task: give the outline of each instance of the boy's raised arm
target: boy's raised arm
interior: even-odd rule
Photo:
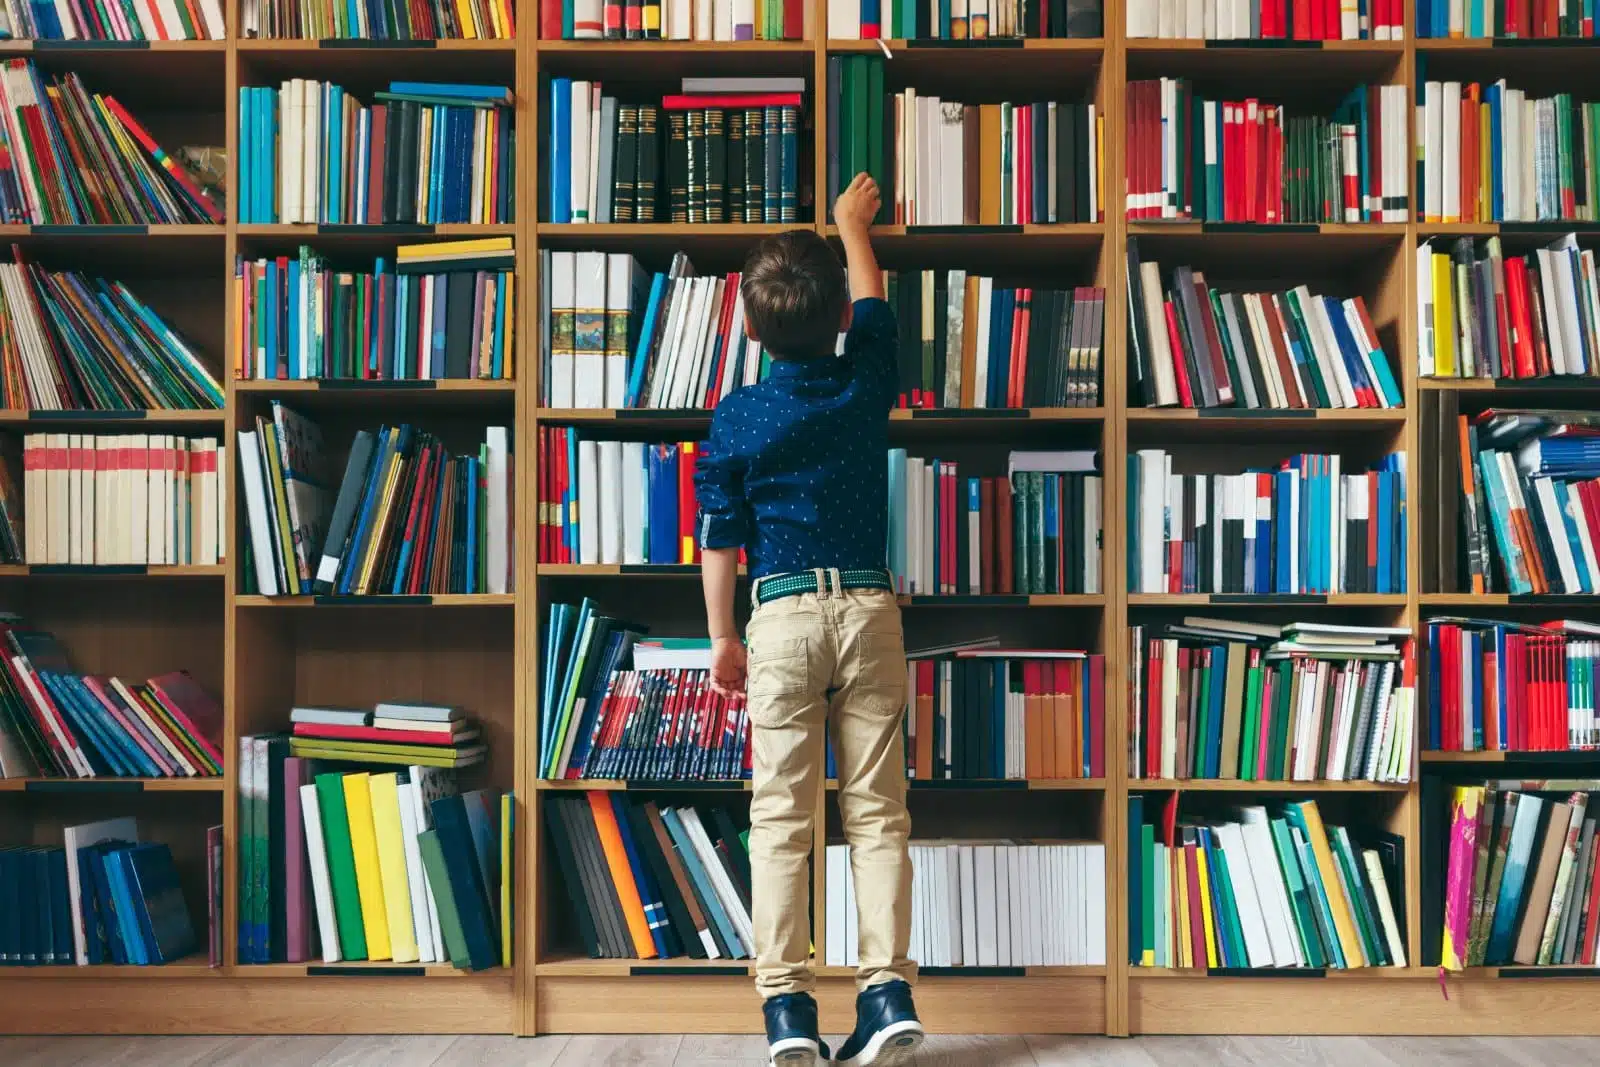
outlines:
[[[880,210],[880,194],[875,182],[866,172],[857,175],[835,202],[834,217],[844,249],[852,302],[870,298],[883,299],[885,294],[882,274],[868,237],[868,229]]]

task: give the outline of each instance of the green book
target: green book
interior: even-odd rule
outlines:
[[[352,742],[329,742],[323,739],[295,739],[291,747],[291,755],[302,758],[316,758],[348,762],[394,765],[414,765],[443,768],[454,768],[470,766],[480,762],[486,749],[485,745],[476,745],[460,750],[442,746],[385,745],[381,747],[352,748],[342,747]]]
[[[343,788],[343,775],[338,773],[316,775],[315,782],[329,870],[330,884],[342,952],[346,961],[367,959],[367,950]]]
[[[1012,475],[1010,482],[1010,491],[1012,495],[1013,526],[1013,590],[1018,593],[1026,593],[1029,587],[1029,565],[1031,557],[1028,546],[1030,527],[1028,520],[1026,474]]]
[[[885,166],[884,125],[884,60],[879,57],[866,57],[865,112],[867,125],[865,131],[867,168],[882,193],[878,222],[883,223],[892,221],[893,199],[891,192],[893,185],[889,182]]]
[[[1155,827],[1149,823],[1140,827],[1141,841],[1141,874],[1143,914],[1141,924],[1141,951],[1149,953],[1154,953],[1155,914],[1158,902],[1154,890],[1155,879],[1154,870],[1154,841]]]
[[[856,88],[859,72],[858,56],[838,57],[838,113],[834,118],[840,124],[837,136],[838,168],[838,188],[830,191],[830,195],[837,196],[848,184],[857,170],[854,143],[858,128],[864,129],[863,116],[856,108]],[[825,205],[831,220],[832,202]]]
[[[1260,744],[1260,707],[1262,684],[1262,669],[1259,662],[1254,666],[1247,667],[1246,676],[1244,714],[1242,727],[1238,777],[1242,780],[1256,780],[1259,762]]]
[[[1288,756],[1288,735],[1292,706],[1294,672],[1292,661],[1283,659],[1276,666],[1277,678],[1274,687],[1274,703],[1270,728],[1271,735],[1267,778],[1275,780],[1285,780],[1289,777]]]
[[[1295,925],[1307,966],[1318,968],[1327,965],[1322,940],[1312,912],[1310,900],[1286,820],[1282,818],[1269,819],[1271,834],[1280,869],[1289,892],[1292,919]]]
[[[1194,763],[1194,777],[1201,778],[1215,777],[1216,771],[1210,764],[1209,753],[1209,742],[1213,710],[1211,706],[1211,661],[1217,646],[1205,648],[1199,673],[1199,689],[1196,701],[1197,711],[1193,746],[1195,754]]]
[[[1361,939],[1363,952],[1369,965],[1381,965],[1388,960],[1385,935],[1379,924],[1381,920],[1369,910],[1360,863],[1354,856],[1345,827],[1328,827],[1330,850],[1344,882],[1345,895],[1356,920],[1357,931]]]
[[[1237,901],[1233,893],[1227,857],[1219,838],[1213,829],[1207,827],[1206,834],[1211,844],[1209,857],[1213,864],[1213,876],[1211,880],[1215,898],[1215,912],[1219,927],[1219,938],[1225,937],[1228,948],[1228,955],[1233,965],[1249,967],[1248,954],[1243,937]]]
[[[429,888],[432,892],[446,949],[452,964],[460,968],[470,968],[470,958],[446,862],[435,830],[427,830],[417,834],[417,841]]]
[[[1027,592],[1041,594],[1046,593],[1045,558],[1044,488],[1044,473],[1030,472],[1027,476],[1029,543],[1030,556]]]
[[[1308,327],[1303,308],[1294,290],[1290,289],[1283,294],[1285,303],[1289,310],[1293,327],[1298,334],[1305,351],[1307,375],[1317,399],[1316,407],[1325,408],[1330,407],[1329,392],[1323,380],[1321,364],[1315,358],[1310,341],[1312,334]]]
[[[1285,807],[1285,813],[1290,825],[1289,834],[1292,845],[1292,854],[1300,869],[1312,915],[1328,958],[1328,966],[1343,968],[1348,966],[1333,918],[1330,901],[1327,895],[1328,888],[1323,884],[1306,831],[1306,823],[1294,804]]]
[[[238,771],[239,824],[241,828],[237,843],[238,879],[237,923],[238,937],[238,956],[241,963],[254,959],[253,939],[255,842],[254,801],[253,790],[254,738],[247,736],[239,739],[240,765]]]

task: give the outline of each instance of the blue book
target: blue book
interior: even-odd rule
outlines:
[[[1485,86],[1484,97],[1489,114],[1490,166],[1490,201],[1491,221],[1501,221],[1505,218],[1504,199],[1504,179],[1502,141],[1503,132],[1502,121],[1502,93],[1498,83],[1491,83]]]
[[[888,513],[888,543],[887,547],[888,565],[900,593],[910,593],[907,581],[907,547],[906,542],[907,500],[906,470],[907,452],[904,448],[890,448],[887,453]]]
[[[71,909],[65,848],[55,847],[44,850],[46,872],[51,902],[50,923],[49,928],[55,960],[58,964],[70,965],[75,962],[75,951],[72,931],[73,917]]]
[[[1017,297],[1017,290],[1008,289],[997,295],[994,308],[996,315],[992,324],[994,328],[994,346],[991,351],[990,372],[988,383],[988,407],[1006,407],[1011,361],[1011,344],[1013,332],[1013,320]]]
[[[1505,739],[1509,736],[1508,732],[1507,709],[1509,705],[1505,672],[1500,670],[1497,674],[1497,717],[1501,750],[1507,747]],[[1506,663],[1508,627],[1497,624],[1493,629],[1497,663]],[[1429,699],[1437,699],[1431,691]],[[1438,667],[1436,663],[1433,670],[1436,674]],[[1430,747],[1437,748],[1441,747],[1436,743]],[[1437,685],[1435,680],[1430,684]],[[1439,647],[1435,644],[1430,647]]]
[[[679,854],[680,860],[686,869],[708,920],[715,924],[719,938],[738,959],[748,957],[748,951],[723,906],[709,874],[700,861],[700,855],[685,827],[679,809],[662,807],[660,812],[664,824]]]
[[[409,434],[410,427],[383,427],[369,467],[355,526],[348,548],[342,558],[337,593],[347,596],[352,590],[355,578],[359,575],[366,541],[374,522],[374,507],[393,453],[401,447],[401,443]]]
[[[22,920],[19,896],[21,891],[21,874],[18,866],[17,849],[0,847],[0,965],[13,966],[22,964],[21,952]]]
[[[1328,894],[1331,890],[1323,882],[1302,822],[1298,822],[1294,814],[1289,814],[1291,834],[1306,890],[1313,906],[1312,910],[1321,931],[1330,966],[1344,968],[1349,966],[1334,921]]]
[[[1208,718],[1206,744],[1206,778],[1216,778],[1220,776],[1220,762],[1225,682],[1228,666],[1228,648],[1226,644],[1217,644],[1213,650],[1210,678],[1212,714]]]
[[[649,564],[674,564],[678,562],[680,551],[677,541],[679,499],[677,488],[678,448],[674,445],[654,445],[649,448]]]
[[[443,274],[433,275],[433,302],[432,321],[434,328],[432,333],[429,357],[429,378],[444,378],[445,366],[447,309],[447,276]]]
[[[454,193],[453,183],[446,183],[446,171],[454,172],[457,168],[440,165],[437,161],[449,159],[454,149],[454,108],[440,106],[432,108],[434,119],[431,131],[431,160],[435,161],[426,175],[428,190],[424,222],[437,223],[444,221],[445,209]]]
[[[169,847],[164,844],[140,844],[124,850],[120,855],[131,876],[130,888],[136,893],[135,908],[148,953],[154,963],[168,963],[194,952],[197,946],[197,940]]]
[[[571,477],[561,505],[561,528],[565,534],[567,548],[572,559],[580,558],[580,534],[579,523],[582,519],[577,514],[577,477]],[[568,471],[575,472],[579,471],[578,454],[578,432],[571,432],[566,435],[568,455]],[[674,448],[674,462],[670,472],[675,484],[676,469]],[[674,510],[673,528],[676,528],[676,510]]]
[[[470,594],[481,593],[478,568],[479,548],[479,498],[480,471],[478,461],[471,457],[464,457],[467,480],[466,492],[467,496],[466,518],[467,524],[465,547],[466,555],[465,591]]]
[[[106,767],[113,776],[138,776],[140,772],[124,753],[114,736],[121,730],[109,731],[100,716],[79,705],[66,680],[67,674],[38,669],[37,675],[51,701],[63,715],[98,773],[104,773]]]
[[[498,965],[499,938],[492,921],[493,911],[489,901],[491,893],[498,893],[498,887],[484,885],[479,865],[475,858],[471,832],[463,798],[459,794],[435,799],[431,808],[437,837],[445,862],[452,891],[460,920],[469,960],[468,970],[480,970]]]
[[[666,273],[656,272],[653,277],[644,315],[629,375],[629,382],[624,405],[630,408],[641,406],[644,378],[648,363],[650,351],[667,286],[667,277]]]
[[[238,138],[240,155],[238,201],[239,222],[251,225],[257,221],[254,216],[253,165],[257,148],[254,142],[254,110],[255,90],[245,86],[239,90]]]
[[[134,965],[144,965],[150,962],[137,922],[127,868],[122,859],[125,850],[117,849],[106,853],[103,859],[105,874],[117,920],[117,932],[122,944],[126,963]]]
[[[591,616],[595,615],[595,606],[592,600],[586,597],[580,606],[571,632],[573,640],[566,650],[565,665],[560,676],[560,690],[553,708],[553,721],[546,767],[546,777],[554,777],[560,750],[564,745],[564,735],[560,734],[561,720],[570,702],[569,691],[578,684],[578,665],[585,648],[585,636]]]
[[[81,676],[74,673],[57,675],[57,680],[67,698],[75,701],[83,716],[95,720],[103,732],[115,745],[124,763],[132,768],[131,774],[149,777],[162,777],[166,773],[140,746],[134,734],[114,717],[84,683]]]
[[[557,671],[570,631],[570,624],[574,609],[572,605],[557,603],[552,605],[545,631],[543,662],[544,672],[541,693],[539,749],[540,775],[545,775],[544,768],[549,759],[552,732],[554,728],[554,709],[556,705]]]
[[[512,102],[512,91],[504,86],[480,84],[394,81],[389,84],[388,93],[443,98],[455,98],[463,101],[478,100],[508,103]]]
[[[507,310],[507,279],[510,275],[506,272],[500,272],[495,276],[496,296],[494,309],[491,366],[491,376],[498,380],[504,379],[504,358],[505,352],[504,341]]]
[[[26,966],[41,964],[38,947],[38,931],[40,927],[37,918],[39,906],[36,899],[38,894],[35,853],[38,849],[27,847],[10,849],[9,873],[15,881],[16,916],[14,924],[16,950],[21,963]]]
[[[1524,792],[1518,801],[1501,882],[1484,959],[1487,965],[1510,963],[1514,947],[1520,905],[1528,875],[1528,868],[1545,800]]]
[[[651,937],[660,958],[670,958],[678,954],[676,942],[672,935],[669,916],[661,893],[633,838],[632,829],[624,801],[619,793],[609,793],[608,798],[613,810],[626,857],[635,882]]]
[[[549,218],[552,223],[564,224],[572,222],[570,179],[571,101],[572,83],[570,78],[552,78],[551,85],[550,165],[549,170],[551,195]],[[565,11],[564,18],[570,19],[571,11]],[[570,30],[565,36],[571,39]]]
[[[279,122],[277,94],[271,89],[263,87],[260,91],[258,111],[259,134],[264,150],[258,157],[258,171],[256,185],[258,208],[257,214],[265,222],[276,222],[278,217],[274,203],[275,179],[278,167],[277,151]]]

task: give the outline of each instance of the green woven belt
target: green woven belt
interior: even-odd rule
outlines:
[[[769,576],[758,580],[755,591],[756,602],[762,604],[784,597],[819,592],[818,574],[814,570]],[[847,569],[839,571],[841,589],[864,588],[892,589],[887,571],[879,569]],[[823,570],[823,586],[831,586],[830,572]]]

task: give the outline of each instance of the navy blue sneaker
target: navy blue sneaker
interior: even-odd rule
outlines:
[[[780,994],[765,1000],[763,1006],[771,1067],[811,1067],[829,1060],[829,1050],[819,1035],[817,1006],[810,993]]]
[[[916,1013],[909,984],[896,980],[871,987],[857,996],[857,1020],[854,1032],[840,1050],[836,1063],[857,1065],[861,1067],[897,1067],[911,1062],[913,1054],[923,1041],[924,1031]]]

